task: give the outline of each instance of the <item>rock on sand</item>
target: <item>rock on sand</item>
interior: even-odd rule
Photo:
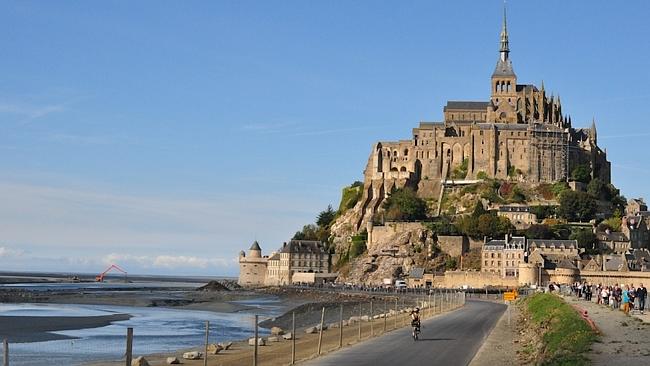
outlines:
[[[180,364],[180,360],[176,357],[167,357],[166,362],[168,364]]]
[[[284,330],[282,328],[276,327],[272,327],[271,330],[271,334],[274,335],[280,335],[284,334]]]
[[[149,364],[147,360],[142,356],[140,356],[133,360],[132,359],[131,365],[134,366],[149,366]]]
[[[197,351],[193,351],[191,352],[186,352],[182,354],[183,359],[194,360],[198,360],[202,358],[202,353]]]
[[[260,346],[265,346],[266,344],[265,339],[260,337],[258,340],[257,345]],[[248,341],[249,346],[255,346],[255,338],[253,337],[254,338],[250,338]]]

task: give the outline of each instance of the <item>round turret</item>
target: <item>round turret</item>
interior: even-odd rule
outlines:
[[[261,258],[261,249],[258,242],[256,241],[254,241],[254,242],[250,248],[249,251],[249,257],[254,258]]]
[[[520,263],[518,267],[519,277],[518,276],[519,285],[522,286],[536,284],[538,283],[539,275],[539,268],[535,264],[529,263]]]

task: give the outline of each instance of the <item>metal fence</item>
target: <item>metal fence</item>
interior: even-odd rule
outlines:
[[[410,310],[417,306],[421,309],[421,318],[426,319],[457,308],[464,304],[466,296],[465,292],[449,290],[425,291],[389,294],[377,292],[363,301],[353,297],[349,300],[336,303],[315,303],[275,318],[255,315],[249,333],[243,332],[238,339],[225,339],[221,332],[229,326],[214,320],[203,322],[204,334],[199,341],[196,335],[188,345],[181,329],[170,329],[170,337],[176,339],[175,346],[164,348],[150,346],[151,337],[147,333],[147,329],[129,328],[119,328],[125,332],[112,343],[98,343],[95,349],[75,349],[74,340],[61,341],[70,345],[70,352],[88,353],[88,359],[77,363],[96,366],[131,365],[138,357],[143,356],[152,364],[166,364],[168,357],[177,357],[181,362],[191,365],[267,365],[290,364],[341,348],[345,346],[385,334],[396,329],[410,326]],[[57,354],[35,344],[12,343],[5,339],[3,343],[3,366],[35,365],[42,360],[41,364],[74,364],[64,357],[58,358]],[[122,356],[103,357],[108,351]],[[271,324],[280,327],[271,334]],[[31,347],[29,355],[24,351]],[[260,327],[261,322],[266,328]]]

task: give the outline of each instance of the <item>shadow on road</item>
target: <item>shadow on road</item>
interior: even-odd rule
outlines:
[[[424,341],[450,341],[457,340],[454,338],[418,338],[417,342]]]

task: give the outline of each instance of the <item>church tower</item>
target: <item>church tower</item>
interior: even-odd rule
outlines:
[[[509,42],[507,28],[507,23],[506,10],[504,5],[503,23],[500,35],[500,56],[491,78],[491,103],[492,105],[491,122],[504,123],[518,123],[517,112],[516,76],[514,72],[511,60],[509,58]]]

